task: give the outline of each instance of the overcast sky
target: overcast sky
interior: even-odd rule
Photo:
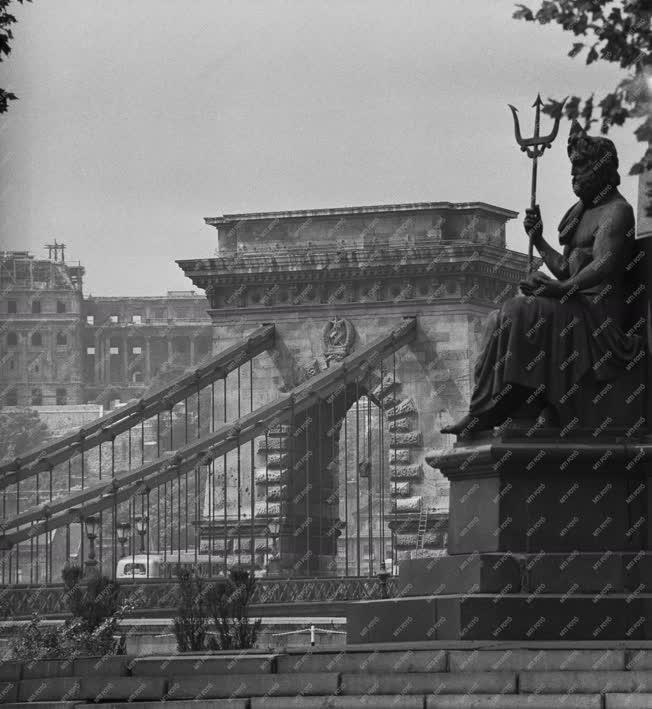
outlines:
[[[512,0],[263,0],[38,0],[13,10],[18,18],[12,55],[0,68],[0,84],[19,94],[1,128],[0,243],[6,249],[28,249],[43,257],[42,245],[54,239],[67,243],[69,257],[86,266],[86,292],[98,295],[153,295],[193,287],[173,261],[213,254],[217,232],[204,224],[203,217],[226,213],[425,201],[484,201],[522,212],[529,202],[530,163],[515,145],[509,102],[520,108],[523,132],[532,133],[533,101],[539,89],[543,98],[610,90],[621,76],[617,66],[585,63],[566,56],[574,38],[552,25],[544,27],[511,19]],[[548,234],[554,234],[560,216],[572,202],[565,149],[568,123],[563,123],[559,139],[540,166],[540,201]],[[621,156],[624,195],[636,205],[636,180],[625,175],[642,151],[629,126],[612,132]],[[510,248],[527,249],[520,222],[507,227]]]

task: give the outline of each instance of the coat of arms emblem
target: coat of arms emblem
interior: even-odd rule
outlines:
[[[333,360],[340,361],[350,353],[355,337],[355,332],[353,326],[350,321],[340,318],[336,316],[328,321],[324,328],[322,337],[323,341],[324,353],[327,363]]]

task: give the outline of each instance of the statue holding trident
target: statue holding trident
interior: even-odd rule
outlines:
[[[442,429],[442,433],[456,434],[461,438],[501,425],[508,419],[535,415],[547,407],[558,425],[571,419],[578,428],[586,427],[594,413],[604,408],[609,396],[623,389],[614,382],[629,375],[643,355],[647,311],[645,261],[641,244],[635,241],[634,210],[617,189],[619,182],[617,150],[610,139],[590,136],[574,120],[568,137],[567,153],[571,163],[572,188],[579,200],[562,216],[558,237],[564,252],[560,253],[546,241],[540,211],[536,203],[526,210],[524,228],[554,278],[538,271],[531,273],[520,283],[521,295],[509,299],[489,314],[482,350],[474,366],[475,382],[468,413],[455,423]]]

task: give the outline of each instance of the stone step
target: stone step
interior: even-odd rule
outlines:
[[[310,695],[321,695],[338,694],[338,673],[294,673],[272,674],[234,674],[219,677],[175,676],[170,677],[167,695],[172,699],[191,699],[200,698],[205,699],[239,697],[292,697]]]
[[[33,702],[28,704],[15,702],[2,703],[3,709],[71,709],[81,706],[78,702],[52,701],[50,702]],[[93,704],[94,705],[85,705],[96,709],[97,709],[97,705]],[[133,704],[129,704],[130,709],[133,709]],[[0,698],[0,704],[2,701]],[[108,705],[103,705],[104,707]]]
[[[212,699],[208,700],[171,700],[166,698],[165,701],[139,702],[137,704],[125,702],[113,702],[101,704],[102,709],[134,709],[134,705],[140,709],[249,709],[250,706],[249,699],[245,698]],[[98,704],[76,704],[76,709],[97,709]],[[15,705],[24,709],[30,709],[33,705],[28,708],[23,705]]]
[[[613,693],[652,692],[652,672],[642,671],[562,671],[540,672],[520,672],[519,679],[520,693],[549,694],[561,694],[569,691],[574,694],[585,693],[596,693],[600,694]]]
[[[652,693],[640,693],[638,694],[608,694],[604,695],[604,709],[650,709],[652,706]]]
[[[527,672],[532,671],[592,671],[601,670],[617,671],[625,669],[625,651],[621,649],[603,649],[599,650],[585,649],[539,649],[507,648],[503,650],[449,650],[448,655],[449,672],[470,672],[505,671]]]
[[[426,697],[425,709],[561,709],[602,709],[602,697],[598,694],[578,696],[562,694],[541,696],[537,695],[522,695],[486,694],[484,695],[443,695]]]
[[[328,653],[310,652],[296,656],[292,655],[280,655],[277,660],[278,672],[327,672],[362,673],[403,672],[444,672],[446,668],[446,650],[404,651],[369,651]]]
[[[626,651],[625,665],[625,669],[630,670],[652,670],[652,650],[638,649],[630,649]]]
[[[197,655],[192,657],[172,656],[143,657],[134,659],[132,663],[132,676],[167,677],[174,675],[221,675],[230,673],[247,674],[267,674],[275,671],[276,664],[275,659],[277,655],[269,654],[256,655],[247,653],[230,655]]]
[[[166,693],[167,683],[166,678],[138,677],[90,677],[39,678],[19,681],[18,686],[18,702],[52,701],[70,701],[76,699],[82,699],[97,702],[115,699],[122,701],[151,700],[158,700]]]
[[[11,672],[14,680],[56,677],[80,677],[98,674],[105,676],[128,676],[130,658],[123,656],[106,656],[102,657],[79,658],[72,660],[41,660],[18,663],[0,663],[0,678],[7,679],[6,673]],[[22,664],[22,674],[16,674],[16,667],[19,671]]]
[[[424,709],[425,698],[421,696],[409,695],[398,696],[390,695],[374,695],[373,697],[357,696],[308,696],[286,697],[270,697],[252,698],[251,703],[251,709],[289,709],[293,707],[300,709],[359,709],[364,706],[373,709]]]
[[[514,694],[516,690],[516,673],[504,672],[454,673],[441,672],[423,673],[409,673],[394,672],[381,674],[361,673],[345,673],[341,675],[341,695],[369,695],[438,694],[472,694],[476,693],[493,694]]]

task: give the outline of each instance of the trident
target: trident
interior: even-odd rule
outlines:
[[[532,167],[531,196],[531,208],[535,208],[536,202],[537,168],[538,158],[544,153],[545,149],[549,148],[557,135],[563,107],[567,99],[566,97],[559,107],[559,113],[555,119],[552,132],[546,136],[539,136],[540,122],[540,110],[543,103],[539,93],[533,105],[535,109],[535,117],[534,134],[532,138],[523,139],[521,135],[518,117],[518,110],[512,105],[508,103],[513,115],[516,140],[522,151],[526,152],[527,156],[533,160]],[[529,233],[528,258],[528,275],[533,270],[533,244],[532,233]]]

